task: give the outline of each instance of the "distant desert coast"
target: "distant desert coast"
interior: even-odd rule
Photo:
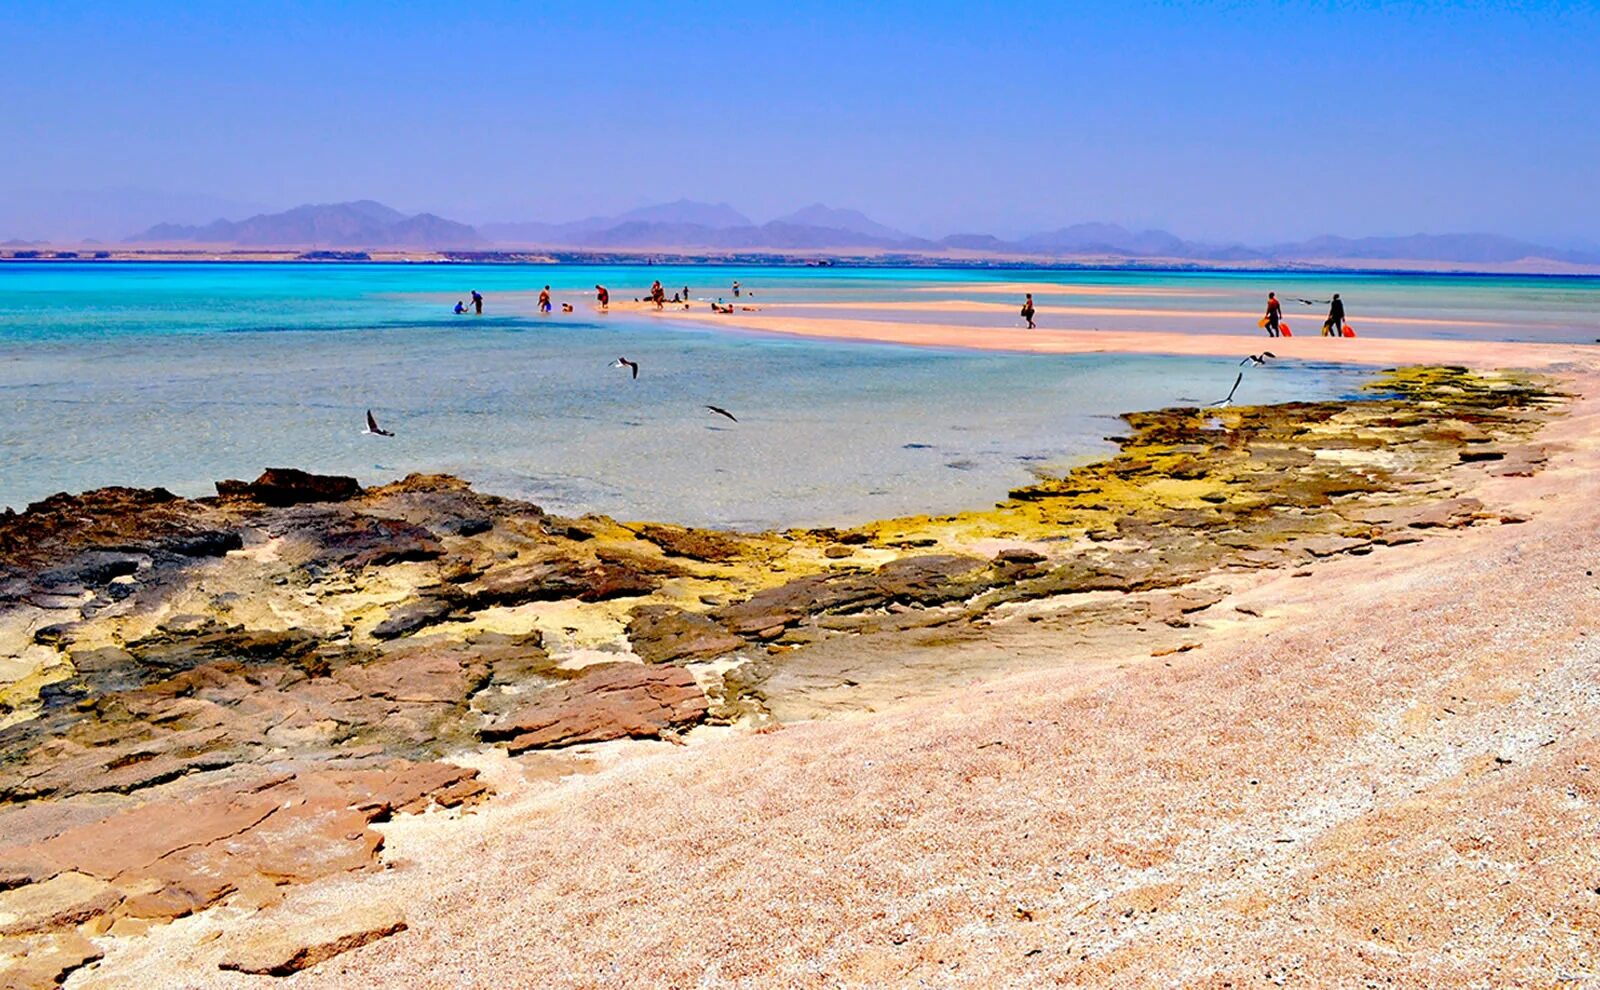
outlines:
[[[1390,272],[1600,276],[1600,265],[1536,258],[1523,260],[1462,262],[1422,258],[1321,257],[1284,260],[1224,260],[1089,253],[1038,255],[955,250],[926,253],[854,248],[800,249],[756,246],[735,250],[709,250],[670,244],[615,250],[594,247],[510,244],[464,248],[434,247],[372,247],[358,244],[329,248],[308,243],[243,246],[234,243],[147,245],[86,245],[70,243],[0,246],[0,263],[173,262],[216,263],[362,263],[591,264],[764,265],[968,268],[1022,267],[1040,270],[1328,272]]]

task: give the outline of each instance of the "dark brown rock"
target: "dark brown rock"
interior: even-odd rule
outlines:
[[[743,646],[743,640],[727,631],[723,626],[705,615],[690,612],[668,605],[648,605],[634,608],[627,627],[627,634],[634,652],[648,663],[660,663],[686,659],[704,659],[724,654]]]
[[[607,563],[599,565],[585,573],[588,585],[577,597],[583,601],[600,601],[623,597],[636,597],[650,594],[659,586],[659,582],[651,576],[620,565]]]
[[[249,497],[264,505],[281,507],[305,503],[345,501],[360,495],[362,490],[356,479],[348,476],[319,475],[292,468],[268,468],[254,481],[247,486]],[[217,485],[219,494],[231,494],[234,489],[224,492],[224,482]]]
[[[1013,547],[1002,550],[994,557],[995,564],[1028,565],[1044,563],[1048,558],[1044,555],[1030,549]]]
[[[523,563],[491,568],[465,588],[473,609],[496,606],[515,606],[537,601],[550,601],[576,597],[589,587],[583,563],[572,557],[556,554],[532,563]]]
[[[403,520],[365,514],[341,507],[304,506],[275,515],[268,531],[309,549],[301,563],[319,567],[337,567],[354,570],[370,566],[386,566],[402,562],[432,560],[443,554],[443,548],[430,531],[423,527]]]
[[[752,635],[774,628],[779,630],[808,616],[831,610],[882,604],[885,597],[867,577],[853,575],[819,575],[802,578],[757,593],[745,601],[717,609],[712,615],[733,632],[742,635]]]
[[[707,562],[720,562],[737,559],[749,551],[746,542],[728,534],[710,530],[652,524],[640,527],[637,532],[640,538],[657,545],[669,556],[677,556]]]
[[[465,588],[472,609],[494,606],[514,606],[537,601],[553,601],[569,598],[590,601],[649,594],[659,583],[655,577],[616,563],[588,564],[574,557],[556,554],[531,563],[492,568]]]
[[[934,605],[965,598],[983,589],[987,583],[975,576],[988,568],[988,562],[979,558],[952,554],[911,556],[888,562],[879,568],[873,578],[874,586],[889,600],[904,603]]]
[[[625,738],[659,738],[665,730],[690,726],[704,719],[708,708],[707,699],[688,671],[680,667],[617,663],[586,668],[581,677],[549,689],[512,715],[483,730],[484,740],[505,742],[511,752]]]
[[[155,675],[162,675],[221,660],[261,663],[276,661],[297,661],[308,656],[319,647],[319,638],[300,629],[256,630],[233,626],[193,635],[158,630],[152,635],[127,644],[126,651],[139,665]]]
[[[871,573],[849,572],[809,576],[759,592],[743,602],[717,609],[712,616],[736,634],[770,640],[782,634],[785,628],[809,616],[856,611],[897,603],[930,606],[965,599],[993,585],[988,562],[979,558],[956,555],[921,555],[893,560]]]
[[[463,601],[460,596],[448,597],[421,597],[403,602],[391,609],[386,618],[373,627],[371,634],[376,639],[392,639],[411,634],[423,629],[457,617],[461,612]]]
[[[191,533],[174,535],[155,541],[155,548],[187,557],[218,557],[243,548],[243,537],[237,530],[201,530]]]

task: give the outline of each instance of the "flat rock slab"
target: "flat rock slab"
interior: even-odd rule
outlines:
[[[387,905],[351,906],[337,915],[315,918],[294,918],[275,923],[253,924],[240,936],[219,964],[219,968],[257,975],[286,976],[316,965],[326,960],[406,929],[406,922],[399,908]]]
[[[12,935],[70,926],[102,912],[120,898],[109,883],[96,877],[70,870],[56,875],[43,882],[27,884],[0,894],[0,934]]]
[[[662,663],[686,659],[705,659],[730,652],[745,645],[743,640],[729,632],[719,623],[701,614],[688,612],[670,605],[645,605],[634,609],[627,627],[627,634],[635,653],[648,663]]]
[[[17,812],[0,812],[0,875],[16,886],[0,893],[0,935],[62,930],[102,915],[166,920],[206,909],[230,893],[265,878],[276,883],[305,882],[338,873],[372,868],[383,836],[368,826],[397,814],[421,812],[431,806],[456,807],[477,801],[488,791],[474,770],[442,762],[368,761],[352,767],[287,761],[275,767],[219,772],[211,784],[198,781],[176,793],[129,804],[101,817],[74,824],[70,816],[59,816],[60,829],[50,828],[50,821],[22,822],[26,834],[12,843],[3,828]]]
[[[660,547],[667,555],[714,563],[736,560],[749,552],[749,544],[729,534],[716,531],[656,524],[642,526],[637,532],[639,537]]]
[[[664,730],[696,724],[705,717],[709,705],[705,695],[687,670],[674,666],[650,667],[630,662],[592,666],[574,680],[545,691],[530,704],[481,732],[487,741],[504,741],[511,752],[625,738],[660,738]]]
[[[71,973],[89,963],[101,959],[104,954],[95,944],[75,931],[0,943],[0,990],[42,990],[59,986]]]

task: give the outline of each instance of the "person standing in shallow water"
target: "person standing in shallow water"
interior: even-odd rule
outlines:
[[[596,292],[596,296],[598,304],[601,309],[608,309],[609,303],[609,291],[603,286],[598,284],[595,286]]]
[[[1338,337],[1342,337],[1345,318],[1344,305],[1339,294],[1335,293],[1332,297],[1329,314],[1323,326],[1323,334]]]
[[[1027,329],[1035,329],[1034,317],[1036,312],[1033,297],[1031,293],[1027,293],[1020,314],[1027,324]]]
[[[1267,330],[1270,337],[1280,337],[1279,327],[1281,316],[1281,306],[1274,293],[1269,292],[1265,317]]]
[[[476,290],[472,290],[471,295],[472,305],[476,315],[482,315],[483,309],[483,296]]]

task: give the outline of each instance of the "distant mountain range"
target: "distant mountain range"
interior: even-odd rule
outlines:
[[[249,246],[447,249],[532,248],[629,252],[747,252],[881,253],[993,257],[1155,260],[1219,263],[1394,261],[1503,266],[1530,260],[1600,266],[1600,249],[1540,245],[1492,234],[1459,234],[1353,238],[1330,236],[1260,247],[1186,240],[1164,230],[1132,230],[1108,223],[1082,223],[1007,240],[983,233],[958,233],[936,240],[915,236],[873,220],[859,211],[815,204],[760,224],[729,205],[681,200],[610,215],[565,222],[497,222],[476,228],[428,213],[406,215],[374,201],[301,206],[281,213],[259,214],[240,221],[218,220],[200,226],[162,223],[128,239],[130,243],[196,243]]]
[[[377,202],[367,200],[345,203],[301,206],[281,213],[261,214],[238,221],[218,219],[202,226],[162,223],[128,239],[129,243],[164,243],[187,242],[249,246],[308,246],[422,248],[467,248],[484,246],[485,239],[470,226],[425,213],[408,216]]]
[[[681,201],[638,209],[607,217],[593,217],[565,223],[487,223],[480,228],[484,236],[496,242],[515,245],[610,249],[797,250],[864,248],[890,248],[912,250],[937,250],[937,243],[922,240],[876,222],[855,210],[833,209],[819,203],[760,225],[729,205]]]

